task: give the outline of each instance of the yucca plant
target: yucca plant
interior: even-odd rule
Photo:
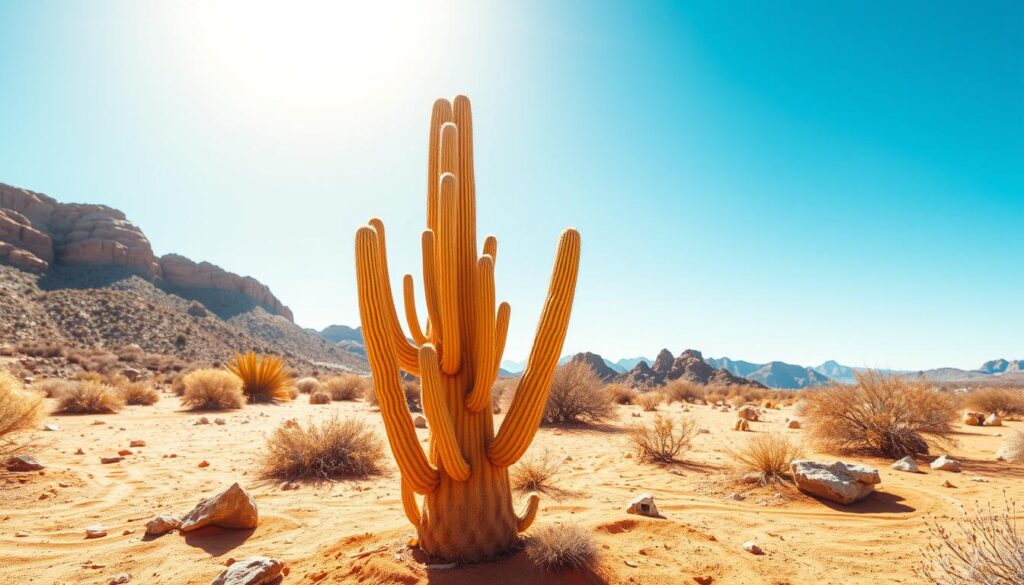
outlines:
[[[250,403],[261,402],[285,402],[291,399],[291,383],[290,372],[286,369],[284,360],[280,357],[269,355],[259,355],[254,352],[249,352],[235,356],[232,361],[227,364],[227,368],[242,380],[243,392]]]

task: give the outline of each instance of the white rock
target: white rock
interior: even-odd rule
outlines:
[[[863,499],[874,491],[874,486],[881,481],[877,470],[861,465],[844,463],[837,461],[831,464],[805,460],[797,460],[792,463],[791,467],[795,482],[800,490],[817,497],[843,504],[849,504]]]
[[[126,584],[130,582],[132,578],[131,573],[123,572],[108,581],[108,585],[122,585]]]
[[[919,473],[920,471],[916,461],[911,456],[907,456],[891,464],[891,468],[895,470],[913,473]]]
[[[97,524],[86,527],[85,531],[87,539],[101,538],[107,536],[107,530],[103,525]]]
[[[983,426],[1002,426],[1002,422],[1000,418],[996,413],[992,413],[982,422]]]
[[[42,427],[44,431],[51,431],[49,432],[59,431],[60,427],[58,425],[54,424],[46,424]]]
[[[936,470],[941,470],[953,472],[961,472],[961,467],[959,462],[951,458],[946,455],[942,455],[933,461],[930,465],[931,469]]]
[[[274,559],[261,556],[252,556],[236,561],[216,578],[210,585],[262,585],[270,583],[280,576],[284,568],[284,564]]]
[[[659,513],[652,496],[649,494],[642,494],[632,500],[627,504],[626,512],[629,514],[634,514],[653,517],[660,517]]]
[[[255,529],[258,524],[258,512],[255,500],[236,483],[226,490],[202,502],[181,519],[180,531],[184,533],[209,525],[232,529]]]
[[[742,544],[744,550],[752,554],[757,555],[762,555],[764,554],[763,550],[759,547],[757,543],[753,541],[748,541]]]
[[[145,534],[151,536],[157,536],[162,535],[176,529],[180,528],[181,524],[180,520],[168,514],[160,514],[146,523],[146,527]]]

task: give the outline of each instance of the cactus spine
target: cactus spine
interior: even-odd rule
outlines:
[[[497,376],[510,317],[509,304],[496,305],[493,275],[498,243],[492,235],[484,239],[482,253],[478,257],[470,102],[464,95],[450,101],[441,98],[434,103],[430,126],[427,185],[427,227],[422,234],[423,286],[428,316],[425,326],[421,328],[415,305],[413,277],[405,275],[403,282],[404,312],[413,343],[409,342],[399,322],[390,283],[383,222],[375,218],[356,232],[356,261],[360,315],[379,402],[390,445],[401,474],[402,505],[408,519],[417,529],[421,548],[433,557],[470,561],[493,557],[511,548],[536,515],[539,498],[531,493],[521,514],[514,511],[507,469],[525,453],[537,430],[568,325],[578,271],[580,235],[570,227],[561,234],[549,288],[529,360],[503,424],[495,434],[491,404],[491,388]],[[428,453],[421,448],[400,386],[399,370],[421,377],[423,406],[431,432]],[[421,506],[415,494],[424,496]]]

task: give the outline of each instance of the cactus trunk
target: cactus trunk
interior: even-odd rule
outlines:
[[[565,338],[578,272],[580,241],[577,231],[567,228],[560,239],[547,298],[527,365],[501,429],[495,434],[490,392],[497,375],[511,314],[507,302],[495,307],[494,272],[498,241],[491,235],[483,241],[483,255],[477,255],[471,116],[468,98],[459,95],[453,102],[437,100],[432,114],[428,162],[427,229],[422,233],[423,283],[428,315],[426,327],[419,326],[411,274],[403,279],[404,310],[413,342],[409,342],[398,320],[390,283],[383,222],[375,218],[356,232],[356,262],[361,322],[387,436],[402,476],[402,503],[408,519],[417,527],[420,547],[432,557],[470,562],[493,557],[511,549],[536,515],[539,498],[531,493],[522,514],[515,514],[507,469],[525,453],[537,430],[550,383]],[[421,377],[423,406],[430,428],[429,456],[421,448],[401,388],[399,370]],[[416,494],[423,494],[422,507],[417,501]]]

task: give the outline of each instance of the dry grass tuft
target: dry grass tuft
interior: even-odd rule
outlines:
[[[29,431],[37,428],[44,415],[44,398],[41,393],[28,391],[24,389],[19,379],[5,369],[0,369],[0,455],[9,455],[18,450],[19,445],[16,441],[16,435],[24,431]]]
[[[741,449],[730,453],[736,458],[740,471],[748,473],[756,473],[760,478],[760,484],[765,485],[771,483],[780,483],[786,480],[790,474],[790,464],[804,455],[801,447],[790,442],[788,438],[779,434],[758,434],[749,438]]]
[[[929,520],[930,543],[925,550],[920,572],[929,582],[938,585],[1019,585],[1024,583],[1024,536],[1018,530],[1015,518],[1017,512],[1014,503],[1006,502],[1004,511],[994,512],[990,504],[985,510],[978,505],[972,514],[965,512],[962,519],[955,521],[952,531],[942,526],[933,518]]]
[[[550,483],[551,478],[559,470],[559,464],[553,460],[549,452],[545,451],[538,455],[534,455],[522,459],[509,470],[510,481],[513,489],[520,493],[538,492],[554,496],[558,498],[562,496],[564,492]]]
[[[125,404],[124,398],[118,390],[107,384],[90,380],[80,380],[67,388],[57,399],[56,413],[69,414],[101,414],[118,412]]]
[[[705,400],[707,388],[694,382],[680,378],[666,383],[660,390],[668,402],[676,402],[693,403]]]
[[[159,401],[159,393],[151,386],[145,383],[138,382],[128,383],[118,387],[118,389],[127,405],[152,405]]]
[[[201,369],[186,374],[183,378],[183,394],[181,400],[182,404],[193,410],[204,410],[214,411],[241,408],[245,402],[245,397],[242,390],[242,382],[237,376],[227,371],[218,369]]]
[[[603,383],[587,364],[577,362],[571,362],[557,368],[553,377],[548,398],[544,409],[542,421],[547,424],[594,423],[610,418],[614,411],[613,404],[603,387]]]
[[[871,453],[895,459],[903,456],[928,453],[930,443],[945,446],[953,444],[954,421],[958,414],[956,403],[950,395],[934,390],[924,381],[913,381],[897,376],[889,376],[873,371],[855,372],[857,384],[852,386],[835,385],[806,393],[801,410],[806,423],[808,437],[820,448],[827,451]]]
[[[613,403],[621,405],[625,405],[634,404],[634,401],[639,394],[637,390],[623,384],[613,383],[605,386],[605,392]]]
[[[1016,430],[1005,441],[1000,450],[1000,454],[1005,460],[1013,463],[1024,464],[1024,430]]]
[[[679,454],[688,451],[696,434],[696,421],[691,417],[682,417],[677,420],[667,416],[659,414],[650,422],[633,425],[628,431],[628,439],[634,451],[640,460],[663,463],[670,463],[676,460]]]
[[[309,403],[315,405],[323,405],[331,403],[331,395],[326,392],[322,390],[316,390],[309,395]]]
[[[57,378],[50,378],[35,382],[32,386],[32,390],[41,393],[48,398],[56,398],[66,391],[70,387],[75,383],[73,382]]]
[[[964,398],[964,405],[970,410],[987,414],[995,413],[1004,418],[1014,418],[1024,415],[1024,390],[1012,388],[981,388],[968,393]]]
[[[363,397],[366,395],[370,385],[368,379],[353,373],[346,373],[328,378],[323,384],[323,389],[330,395],[332,400],[341,401],[352,401]]]
[[[321,389],[323,384],[315,377],[303,377],[294,382],[294,386],[303,394],[310,394]]]
[[[385,455],[383,442],[367,421],[353,418],[343,419],[333,417],[319,424],[311,422],[304,427],[294,421],[288,421],[276,429],[268,439],[266,453],[263,457],[260,470],[263,477],[280,479],[289,481],[299,479],[324,479],[361,478],[382,473],[381,463]]]
[[[664,396],[658,392],[650,391],[638,395],[633,401],[633,403],[640,406],[643,410],[652,412],[657,410],[657,406],[663,402]]]
[[[245,354],[236,355],[232,361],[227,364],[227,368],[242,380],[242,389],[249,402],[269,402],[274,403],[285,402],[291,399],[290,389],[291,385],[290,372],[286,369],[284,360],[278,356],[266,355],[258,355],[252,351]]]
[[[541,527],[533,531],[526,540],[525,551],[528,559],[535,565],[547,571],[580,570],[591,568],[599,559],[599,549],[596,539],[577,524],[567,524],[555,526],[550,525]]]

